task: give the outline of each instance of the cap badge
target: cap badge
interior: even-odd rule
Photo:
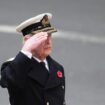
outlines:
[[[51,27],[50,22],[48,18],[48,15],[44,15],[41,21],[41,22],[44,28],[45,27],[50,27],[50,25]]]
[[[62,72],[59,70],[57,72],[57,76],[60,78],[64,77],[63,76]]]

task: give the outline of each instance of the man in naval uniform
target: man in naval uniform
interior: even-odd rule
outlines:
[[[50,55],[52,51],[52,33],[57,31],[56,28],[52,27],[50,23],[51,17],[52,19],[52,14],[48,13],[45,13],[38,15],[23,22],[16,28],[17,31],[23,34],[23,46],[21,50],[14,58],[3,63],[1,67],[1,77],[0,84],[3,88],[7,88],[8,89],[10,104],[13,105],[64,105],[65,103],[65,78],[63,66],[52,59]]]

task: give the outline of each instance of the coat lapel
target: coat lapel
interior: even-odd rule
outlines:
[[[49,70],[50,68],[49,72],[39,64],[36,60],[32,59],[32,62],[30,70],[28,74],[30,78],[36,81],[41,85],[45,87],[46,89],[55,87],[61,84],[63,80],[63,75],[62,70],[59,69],[59,67],[51,57],[47,57],[48,64],[49,66]],[[58,72],[62,73],[62,76],[60,76],[59,77]]]
[[[49,76],[48,80],[46,84],[46,88],[52,88],[57,86],[61,84],[63,80],[63,75],[62,70],[59,70],[59,68],[57,64],[53,61],[51,57],[48,57],[47,59],[49,66],[49,70],[50,68],[49,72]],[[62,75],[61,77],[58,73],[59,71]]]
[[[31,69],[28,74],[30,78],[31,78],[39,83],[44,86],[46,83],[48,79],[49,75],[48,71],[46,69],[41,66],[43,65],[38,64],[40,63],[35,60],[33,58],[32,61]]]

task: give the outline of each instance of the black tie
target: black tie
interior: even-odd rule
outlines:
[[[41,62],[39,63],[45,67],[45,62]]]
[[[40,66],[41,64],[48,72],[47,66],[46,68],[45,62],[41,61],[43,62],[40,62]]]

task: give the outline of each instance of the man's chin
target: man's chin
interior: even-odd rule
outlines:
[[[49,56],[51,53],[51,51],[48,51],[44,54],[47,56]]]

